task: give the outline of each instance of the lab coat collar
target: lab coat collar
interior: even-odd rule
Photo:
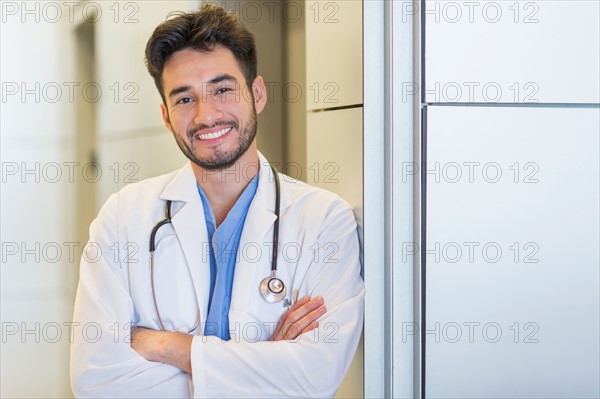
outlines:
[[[164,200],[179,201],[189,202],[199,196],[196,184],[196,180],[191,163],[189,160],[175,175],[171,181],[166,186],[159,197]]]
[[[259,186],[258,184],[257,195],[260,195],[256,202],[265,206],[268,211],[274,214],[275,212],[275,179],[269,161],[258,151],[260,165]],[[280,192],[280,212],[291,205],[291,199],[288,191],[283,188],[285,177],[280,176],[280,185],[282,186]]]
[[[179,170],[171,181],[166,186],[160,196],[162,200],[183,201],[187,203],[197,200],[199,196],[196,185],[197,183],[190,160]],[[271,213],[275,213],[275,188],[274,177],[268,161],[262,153],[258,152],[260,167],[259,182],[256,195],[253,201],[261,205]],[[291,205],[291,199],[287,190],[281,188],[281,198],[280,209],[283,210]],[[281,185],[284,186],[284,181],[287,177],[280,178]]]

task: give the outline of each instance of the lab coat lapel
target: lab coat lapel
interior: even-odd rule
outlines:
[[[204,325],[208,311],[208,299],[210,287],[210,273],[208,249],[208,239],[205,218],[201,199],[197,190],[197,182],[189,161],[176,175],[170,183],[166,186],[161,195],[161,199],[173,201],[172,208],[172,224],[186,259],[200,308],[201,328],[200,333],[203,333]]]

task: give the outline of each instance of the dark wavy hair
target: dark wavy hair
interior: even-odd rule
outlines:
[[[222,7],[215,4],[205,3],[200,9],[192,12],[178,12],[170,14],[154,31],[147,44],[145,52],[145,60],[148,71],[153,78],[164,104],[166,105],[162,76],[164,65],[172,54],[182,49],[193,49],[201,51],[212,51],[216,45],[220,45],[230,50],[237,61],[246,81],[249,89],[257,76],[257,57],[254,37],[246,28],[234,12],[227,11]]]

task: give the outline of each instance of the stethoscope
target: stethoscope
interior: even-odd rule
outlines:
[[[280,302],[286,295],[287,290],[283,281],[276,276],[277,270],[278,237],[279,233],[280,209],[280,183],[278,174],[275,168],[271,165],[275,180],[276,195],[275,212],[276,217],[273,230],[273,246],[271,270],[271,274],[263,279],[259,286],[260,293],[264,300],[270,303]],[[158,230],[165,225],[171,223],[171,210],[172,200],[167,200],[165,207],[165,218],[157,223],[153,228],[151,232],[149,249],[150,253],[150,263],[151,285],[154,307],[162,330],[167,330],[163,324],[156,297],[154,282],[154,254],[156,247],[155,238]],[[197,307],[196,320],[194,326],[186,332],[190,333],[197,329],[200,323],[200,310],[198,299],[194,291]]]

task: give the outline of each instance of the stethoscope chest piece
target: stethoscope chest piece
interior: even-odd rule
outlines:
[[[281,301],[286,296],[287,290],[282,280],[276,277],[270,276],[265,278],[261,281],[260,288],[261,295],[263,296],[264,300],[270,303],[275,303]]]

